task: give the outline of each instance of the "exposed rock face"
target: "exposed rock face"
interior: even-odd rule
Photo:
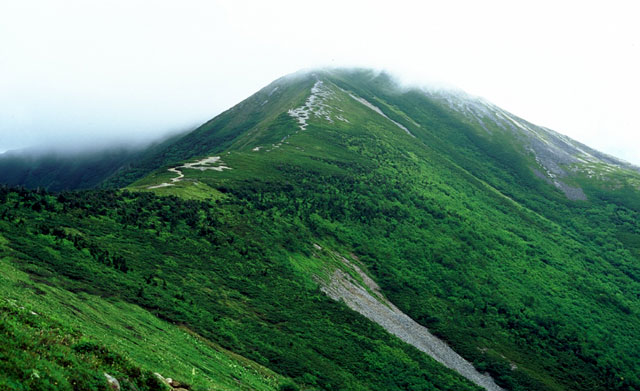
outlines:
[[[477,124],[488,133],[496,131],[510,132],[523,142],[526,151],[532,153],[539,167],[532,167],[536,175],[544,179],[564,193],[567,198],[573,200],[587,200],[586,196],[581,188],[568,185],[565,179],[569,176],[571,171],[582,171],[591,177],[594,166],[607,171],[613,171],[620,168],[635,171],[640,171],[640,169],[626,162],[593,149],[568,137],[547,128],[535,125],[516,116],[502,109],[483,99],[469,95],[461,91],[428,91],[424,93],[431,98],[445,103],[449,108],[465,116],[472,125]]]
[[[152,374],[157,378],[169,388],[172,388],[170,382],[173,379],[169,378],[165,378],[160,374],[156,372],[156,373]]]
[[[157,378],[163,383],[166,385],[169,390],[176,391],[188,391],[190,387],[189,385],[186,385],[179,382],[178,381],[171,378],[166,378],[161,375],[161,374],[156,372],[154,375]]]
[[[432,357],[437,361],[460,374],[477,385],[489,391],[503,391],[489,375],[481,374],[467,361],[450,348],[447,344],[430,333],[427,328],[419,324],[405,314],[383,296],[377,284],[371,279],[357,266],[342,257],[343,262],[360,276],[366,286],[362,286],[348,274],[339,269],[335,271],[329,283],[322,286],[321,290],[336,301],[344,301],[347,306],[383,327],[387,331]]]
[[[110,389],[114,391],[120,391],[121,389],[119,381],[114,377],[106,373],[104,373],[104,375],[106,379]]]

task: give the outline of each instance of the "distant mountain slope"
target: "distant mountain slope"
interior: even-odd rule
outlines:
[[[28,150],[10,151],[0,155],[0,183],[9,185],[22,186],[33,189],[40,188],[56,191],[78,189],[86,189],[95,187],[141,153],[140,150],[114,149],[89,152],[53,152]]]
[[[23,186],[30,189],[40,188],[55,191],[87,189],[104,186],[106,181],[122,172],[128,172],[141,161],[162,151],[185,134],[179,133],[147,144],[125,146],[97,145],[79,146],[66,150],[42,147],[8,151],[0,155],[0,184],[15,186]]]
[[[428,93],[431,98],[444,102],[451,108],[465,117],[466,122],[475,127],[480,127],[488,134],[497,133],[513,137],[522,144],[526,153],[533,155],[538,166],[533,168],[534,174],[557,187],[570,199],[577,200],[583,200],[587,198],[580,187],[572,187],[562,182],[564,178],[574,176],[579,173],[586,174],[591,177],[595,175],[615,171],[630,171],[634,174],[640,172],[640,168],[634,166],[617,158],[607,155],[549,129],[532,124],[480,98],[475,98],[467,95],[462,92],[445,92],[441,91]]]

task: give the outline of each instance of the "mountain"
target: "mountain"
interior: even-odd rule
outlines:
[[[179,133],[148,144],[123,146],[93,145],[82,148],[78,147],[67,151],[47,148],[30,148],[8,151],[0,154],[0,183],[13,186],[23,186],[30,189],[35,189],[39,188],[51,191],[58,191],[87,189],[103,186],[108,179],[121,171],[129,170],[133,164],[165,148],[183,135]]]
[[[376,389],[640,390],[640,316],[640,174],[635,166],[598,152],[553,131],[532,124],[481,99],[456,91],[399,87],[389,75],[366,70],[316,70],[283,77],[192,132],[145,153],[102,183],[104,189],[56,194],[5,187],[0,190],[0,261],[3,297],[0,352],[11,360],[0,361],[0,384],[9,389],[42,388],[45,380],[50,389],[102,389],[108,376],[139,389],[155,389],[157,381],[171,377],[193,389]]]
[[[26,149],[6,152],[0,155],[0,183],[16,186],[24,186],[31,189],[42,188],[53,191],[84,189],[93,188],[112,175],[120,168],[136,157],[141,152],[124,149],[109,149],[90,152],[64,152],[33,150]]]

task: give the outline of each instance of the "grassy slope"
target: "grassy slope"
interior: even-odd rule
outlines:
[[[157,372],[190,385],[195,390],[276,390],[279,384],[286,384],[286,379],[259,365],[232,353],[184,328],[159,319],[149,312],[135,305],[118,300],[111,300],[82,292],[74,293],[51,285],[34,282],[28,275],[12,266],[9,258],[0,260],[0,295],[3,299],[3,323],[7,323],[9,319],[18,330],[35,321],[39,322],[33,334],[42,330],[64,330],[76,342],[96,343],[107,348],[109,352],[116,352],[125,357],[127,361],[151,373]],[[40,359],[16,359],[16,369],[29,376],[31,383],[21,382],[28,389],[35,389],[39,386],[30,371],[40,370],[40,383],[49,378],[61,383],[60,389],[72,389],[62,386],[64,379],[87,375],[81,365],[56,367],[49,364],[51,357],[44,357]],[[45,349],[33,347],[25,349],[25,354],[33,354],[39,350],[51,351],[54,355],[58,348],[54,337],[48,337],[54,341],[44,341]],[[114,372],[110,366],[102,364],[97,372],[98,384],[105,385],[101,371],[105,371],[122,380],[127,374]],[[7,370],[0,378],[0,383],[7,387],[9,382],[18,380]],[[73,389],[84,389],[74,384]],[[16,342],[20,343],[21,338],[15,338]],[[2,351],[8,353],[4,345]]]
[[[430,318],[435,311],[426,311],[411,294],[427,291],[410,282],[421,275],[403,273],[386,288],[403,287],[395,296],[414,317],[421,317],[458,346],[468,339],[455,329],[465,329],[466,335],[483,334],[498,347],[498,356],[522,357],[535,372],[543,373],[539,380],[557,388],[547,375],[561,379],[567,376],[565,386],[572,389],[597,387],[598,380],[605,383],[604,388],[637,386],[637,378],[631,381],[615,368],[627,367],[626,373],[635,378],[637,359],[634,335],[638,332],[637,314],[638,304],[639,259],[637,255],[637,229],[632,222],[638,218],[638,190],[618,183],[637,183],[638,175],[623,169],[624,181],[609,173],[607,182],[581,179],[591,202],[570,202],[552,187],[534,177],[531,167],[535,167],[532,157],[526,155],[515,137],[495,131],[491,134],[465,124],[464,118],[412,90],[400,95],[383,76],[376,82],[361,79],[350,77],[343,87],[352,89],[371,100],[386,101],[423,125],[420,129],[401,117],[395,117],[426,143],[469,173],[487,183],[537,216],[521,219],[490,201],[477,203],[479,194],[470,189],[457,188],[469,198],[466,207],[456,208],[454,213],[464,216],[463,209],[482,210],[475,218],[466,221],[475,227],[466,235],[461,232],[451,235],[463,241],[467,249],[459,252],[446,245],[447,266],[458,271],[467,267],[468,261],[462,266],[456,256],[475,258],[473,266],[480,266],[471,282],[476,291],[473,295],[456,293],[473,301],[462,306],[460,299],[449,314],[450,320],[439,326],[440,319]],[[476,310],[490,311],[492,302],[498,312],[506,312],[500,325],[486,335],[486,321],[473,322],[473,327],[461,328],[459,316],[466,311],[472,311],[470,318],[482,319]],[[470,357],[477,356],[478,338],[470,347],[460,346]],[[552,351],[536,352],[531,346],[543,347],[545,338],[549,340]],[[397,248],[406,234],[396,236],[393,246]],[[584,376],[596,368],[601,377]],[[495,300],[496,289],[506,300]],[[496,217],[496,209],[507,214]],[[408,291],[404,283],[417,289]],[[585,361],[593,366],[585,366],[578,361]],[[385,110],[393,119],[393,111]],[[374,92],[367,89],[377,85]]]

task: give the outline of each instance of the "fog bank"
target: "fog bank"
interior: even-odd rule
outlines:
[[[527,120],[553,129],[596,148],[640,165],[640,142],[634,97],[640,86],[639,24],[635,22],[634,2],[593,3],[540,1],[528,6],[506,1],[397,2],[391,3],[326,1],[319,5],[288,1],[259,2],[243,1],[216,1],[148,2],[137,0],[101,2],[74,1],[56,2],[26,0],[0,3],[0,151],[36,145],[50,145],[56,148],[141,144],[175,131],[194,127],[239,102],[273,80],[298,69],[328,66],[359,66],[385,69],[412,83],[446,82],[485,98]]]

